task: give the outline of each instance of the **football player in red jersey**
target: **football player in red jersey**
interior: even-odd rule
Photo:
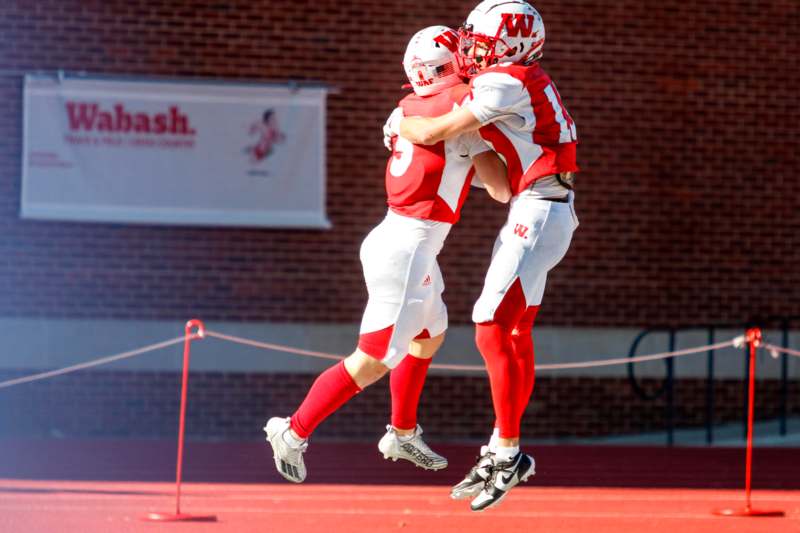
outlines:
[[[490,194],[499,201],[507,202],[511,196],[505,166],[500,159],[476,133],[472,132],[423,146],[413,144],[400,135],[389,141],[392,153],[387,166],[385,178],[389,210],[386,217],[363,241],[360,255],[369,297],[362,321],[358,346],[352,354],[320,375],[295,413],[289,418],[274,417],[268,420],[265,428],[278,472],[288,480],[300,483],[307,477],[303,457],[307,447],[307,440],[318,424],[356,394],[391,370],[392,422],[378,446],[385,458],[408,460],[423,468],[437,470],[447,466],[446,459],[432,451],[421,438],[422,431],[416,420],[417,405],[431,358],[442,343],[447,325],[447,311],[441,296],[445,285],[436,259],[452,226],[458,221],[461,208],[476,172]],[[409,115],[432,116],[444,114],[461,105],[470,90],[461,78],[455,53],[458,39],[456,32],[443,26],[433,26],[420,31],[411,38],[404,59],[404,68],[414,92],[401,100],[400,107]]]
[[[513,197],[507,220],[497,238],[481,295],[474,306],[473,320],[476,324],[476,343],[487,365],[496,420],[494,431],[488,445],[482,448],[480,459],[464,480],[454,486],[451,495],[457,499],[474,497],[470,508],[478,512],[499,503],[511,488],[535,473],[534,458],[519,451],[520,423],[534,385],[534,357],[531,330],[542,299],[548,272],[564,257],[578,223],[573,204],[572,175],[578,170],[576,159],[577,131],[554,83],[539,63],[546,34],[540,14],[523,0],[484,0],[469,15],[459,34],[459,55],[462,69],[470,75],[471,100],[460,108],[440,117],[410,117],[406,110],[394,110],[384,129],[416,143],[428,145],[476,130],[506,162]]]

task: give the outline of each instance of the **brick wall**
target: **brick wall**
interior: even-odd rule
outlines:
[[[382,183],[386,154],[380,140],[380,125],[401,94],[401,56],[407,39],[417,28],[436,23],[458,25],[475,2],[461,0],[385,2],[364,1],[6,0],[0,10],[0,316],[181,319],[198,316],[208,320],[358,322],[365,298],[357,255],[360,240],[385,212]],[[582,224],[565,261],[552,273],[540,323],[565,326],[642,326],[653,323],[739,322],[758,314],[798,314],[800,292],[800,197],[797,193],[800,64],[800,6],[795,0],[692,2],[673,0],[537,1],[548,29],[544,61],[577,123],[581,140],[578,209]],[[328,210],[334,226],[331,232],[136,226],[20,221],[21,73],[52,68],[95,73],[254,80],[321,80],[342,89],[328,100]],[[77,375],[2,392],[0,433],[174,436],[179,378],[171,373],[103,373]],[[540,379],[527,422],[535,436],[589,435],[661,428],[664,414],[659,404],[637,401],[623,380]],[[194,378],[189,432],[198,436],[255,437],[266,413],[292,411],[312,378],[305,375],[200,374]],[[467,322],[505,210],[474,193],[441,256],[452,322]],[[459,439],[483,438],[491,417],[484,379],[433,377],[423,400],[423,422],[430,432]],[[388,410],[386,388],[379,385],[346,407],[319,431],[327,437],[373,437],[381,432]],[[702,381],[683,381],[678,391],[678,423],[698,424],[702,415]],[[719,420],[738,420],[743,406],[739,382],[720,382]],[[765,416],[774,415],[776,384],[767,382],[761,398]]]
[[[383,214],[382,177],[386,154],[381,145],[380,125],[401,93],[401,56],[408,36],[420,27],[434,23],[459,24],[474,2],[461,0],[385,2],[283,1],[7,0],[0,5],[0,313],[5,316],[96,317],[183,319],[192,315],[225,320],[358,321],[365,297],[356,253],[361,239]],[[797,105],[800,8],[795,0],[694,2],[671,0],[580,1],[542,0],[537,3],[549,30],[544,59],[577,123],[581,142],[578,210],[582,223],[565,262],[552,274],[541,322],[556,325],[638,326],[654,322],[741,321],[751,314],[796,313],[800,299],[800,202],[797,190],[800,110]],[[205,78],[325,81],[342,89],[329,99],[328,211],[335,228],[330,232],[147,227],[19,221],[21,114],[21,72],[42,69]],[[487,262],[493,238],[505,211],[476,193],[466,206],[463,223],[455,229],[442,257],[452,321],[466,322]]]
[[[18,436],[101,437],[154,437],[175,438],[180,400],[180,374],[163,372],[103,372],[79,373],[0,391],[0,437]],[[636,396],[625,378],[538,378],[534,397],[523,420],[523,433],[530,438],[584,437],[666,430],[665,400],[646,401]],[[190,381],[187,435],[194,439],[256,440],[262,438],[261,428],[268,416],[289,416],[302,399],[315,376],[292,374],[201,373],[193,373]],[[486,377],[459,377],[430,375],[419,408],[419,421],[434,441],[472,441],[484,439],[494,422]],[[389,421],[390,405],[387,379],[360,394],[317,428],[314,439],[378,439]],[[699,379],[682,379],[675,384],[675,427],[701,427],[705,422],[706,381]],[[739,380],[718,380],[715,384],[715,424],[743,420],[745,389]],[[779,415],[780,383],[776,380],[758,381],[756,393],[756,419],[771,419]],[[800,416],[800,381],[790,381],[788,414]],[[644,379],[641,384],[650,391],[661,385],[658,380]],[[1,371],[0,380],[17,375],[13,372]]]

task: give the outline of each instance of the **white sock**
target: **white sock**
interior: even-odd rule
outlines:
[[[499,436],[499,428],[495,427],[490,438],[489,442],[488,447],[491,452],[495,453],[498,446]]]
[[[413,429],[412,433],[405,435],[400,434],[397,427],[391,425],[386,428],[390,428],[395,433],[397,437],[400,442],[407,442],[413,439],[417,435],[419,426],[418,425]]]
[[[291,430],[288,430],[283,433],[282,438],[287,444],[293,448],[299,448],[303,443],[306,439],[298,439],[293,435]]]
[[[515,457],[519,452],[519,446],[509,447],[504,447],[498,446],[495,451],[496,457],[497,462],[505,462],[509,461]]]

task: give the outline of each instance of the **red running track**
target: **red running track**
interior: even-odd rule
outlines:
[[[744,481],[744,450],[740,448],[629,446],[574,446],[534,445],[524,448],[537,459],[536,486],[569,486],[672,488],[741,488]],[[176,442],[172,440],[25,440],[0,438],[0,478],[64,480],[145,481],[171,481],[175,476]],[[306,483],[341,483],[375,485],[404,484],[449,486],[471,467],[478,449],[477,444],[431,444],[449,459],[450,468],[438,473],[424,471],[404,462],[395,463],[383,460],[376,448],[380,433],[372,443],[337,443],[312,441],[305,458],[310,472]],[[271,483],[283,481],[272,466],[269,448],[265,442],[188,442],[186,451],[183,479],[196,482]],[[757,448],[754,452],[753,489],[800,489],[800,449],[784,448]]]
[[[183,512],[218,514],[218,524],[158,524],[139,521],[139,517],[150,511],[173,512],[175,442],[153,441],[0,441],[0,533],[72,532],[76,533],[170,531],[326,533],[348,533],[392,531],[450,533],[517,531],[615,533],[651,531],[776,533],[800,531],[800,492],[798,450],[768,449],[755,451],[753,500],[755,507],[783,509],[786,518],[724,518],[711,515],[711,509],[742,505],[743,449],[534,446],[539,472],[527,485],[515,489],[499,507],[477,515],[468,510],[468,503],[449,500],[447,487],[470,467],[475,446],[436,446],[450,457],[451,466],[441,473],[425,472],[410,465],[385,461],[378,455],[374,444],[312,443],[308,453],[309,481],[301,486],[285,482],[275,474],[266,446],[260,443],[191,443],[187,448],[185,471],[190,483],[184,484]]]
[[[447,487],[404,486],[258,484],[190,484],[184,487],[183,512],[217,514],[219,522],[206,524],[176,523],[159,524],[140,521],[140,516],[151,511],[173,511],[172,486],[166,483],[33,481],[0,480],[0,531],[7,533],[77,533],[189,531],[224,533],[264,532],[329,533],[426,532],[446,533],[535,531],[569,533],[629,533],[637,532],[724,533],[728,532],[771,533],[800,531],[800,494],[788,491],[758,491],[753,501],[758,505],[782,509],[788,513],[785,518],[725,518],[712,515],[710,509],[739,504],[741,491],[686,489],[556,488],[528,486],[516,488],[499,507],[480,513],[468,511],[468,503],[449,500]]]

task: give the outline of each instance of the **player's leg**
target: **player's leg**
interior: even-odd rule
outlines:
[[[489,377],[498,435],[497,446],[492,450],[496,453],[501,453],[503,447],[517,447],[519,439],[519,414],[516,409],[520,392],[524,385],[523,377],[519,372],[514,342],[512,333],[525,312],[525,298],[519,277],[512,283],[494,314],[493,320],[476,324],[476,344],[485,361]],[[511,456],[516,452],[509,450]]]
[[[296,439],[303,440],[308,438],[319,424],[360,391],[377,381],[388,372],[388,367],[373,357],[357,349],[353,354],[324,372],[316,379],[306,397],[297,410],[290,418],[290,432]]]
[[[555,204],[542,230],[542,235],[523,262],[520,275],[525,291],[527,309],[512,333],[517,363],[521,374],[525,376],[518,407],[521,417],[524,413],[534,388],[535,376],[535,359],[532,329],[542,301],[549,272],[562,260],[570,245],[573,233],[578,223],[571,205]]]
[[[491,263],[485,279],[483,290],[473,310],[473,320],[476,324],[476,343],[487,364],[496,419],[496,435],[491,439],[492,449],[482,448],[483,453],[471,472],[453,491],[453,497],[467,497],[479,492],[471,505],[472,510],[481,510],[498,503],[509,489],[532,474],[534,469],[532,458],[519,452],[520,398],[526,384],[526,376],[521,374],[517,364],[512,333],[527,309],[527,300],[520,275],[523,265],[532,247],[538,240],[549,210],[549,201],[529,205],[517,198],[512,204],[507,221],[497,238]],[[501,477],[493,473],[510,465],[514,473]],[[509,479],[510,483],[494,488],[494,480]],[[471,476],[474,480],[468,490],[463,490]],[[479,485],[480,478],[486,478],[486,483]],[[463,491],[456,495],[457,488]]]
[[[523,382],[517,371],[512,333],[526,310],[526,298],[519,275],[524,261],[532,242],[536,241],[541,224],[537,226],[533,223],[531,214],[520,208],[519,201],[515,201],[509,213],[509,217],[496,240],[491,263],[487,272],[481,294],[473,309],[473,320],[476,324],[476,343],[487,365],[496,419],[497,436],[492,443],[504,447],[516,447],[519,437],[519,425],[515,409]]]
[[[512,330],[511,337],[518,375],[523,377],[517,400],[518,404],[515,410],[523,417],[533,391],[535,380],[535,357],[532,330],[534,322],[539,310],[540,305],[533,305],[527,307],[516,327]]]
[[[571,195],[568,207],[563,205],[553,206],[557,211],[548,221],[547,233],[538,245],[539,250],[534,246],[535,255],[525,261],[522,268],[521,277],[524,281],[525,287],[527,309],[512,333],[515,355],[520,373],[525,376],[524,384],[519,401],[519,411],[523,416],[534,389],[535,377],[535,359],[532,329],[542,301],[547,279],[547,273],[559,263],[565,254],[571,242],[572,234],[579,224],[575,213]]]
[[[387,426],[387,432],[377,446],[385,458],[408,460],[416,465],[426,469],[438,470],[447,467],[447,460],[429,447],[422,438],[422,429],[417,422],[417,413],[419,401],[432,357],[442,344],[447,326],[447,311],[441,296],[444,286],[438,264],[434,263],[432,267],[426,263],[422,290],[415,291],[417,295],[424,298],[420,316],[423,320],[424,330],[409,343],[407,356],[391,371],[390,384],[392,399],[392,415],[391,424]]]
[[[288,418],[274,417],[269,419],[264,429],[272,449],[276,467],[281,475],[288,480],[298,483],[304,481],[307,473],[302,454],[306,451],[308,438],[319,424],[359,392],[385,375],[388,369],[384,364],[357,349],[353,354],[320,374],[312,385],[303,401],[295,412]]]
[[[391,371],[390,380],[392,399],[392,423],[387,426],[387,432],[377,446],[386,459],[405,459],[422,468],[432,470],[439,470],[447,467],[448,463],[446,458],[432,450],[422,438],[423,430],[417,422],[417,409],[431,359],[444,340],[444,333],[431,338],[419,338],[412,341],[409,347],[409,353],[398,367]]]
[[[455,499],[471,498],[477,496],[491,477],[492,469],[497,462],[507,461],[518,454],[519,431],[510,429],[519,426],[519,417],[516,411],[519,404],[520,391],[524,386],[523,377],[519,372],[512,332],[525,312],[525,300],[519,279],[515,279],[508,290],[494,314],[493,320],[476,325],[476,343],[486,363],[495,415],[495,428],[489,445],[482,446],[476,463],[463,479],[451,488],[451,497]]]
[[[418,405],[432,357],[438,350],[444,340],[444,333],[431,338],[427,328],[423,333],[411,342],[409,346],[408,354],[403,360],[390,374],[390,386],[392,401],[392,409],[391,424],[394,431],[401,436],[408,436],[414,433],[417,423],[417,415]]]
[[[531,328],[536,312],[528,310],[541,304],[548,271],[558,264],[567,252],[576,223],[573,216],[571,204],[552,202],[530,198],[525,198],[513,207],[517,208],[516,215],[530,223],[530,239],[525,239],[525,252],[518,266],[518,274],[523,293],[522,312],[515,327],[527,330],[529,320]],[[509,490],[532,475],[535,470],[535,463],[532,457],[519,451],[519,425],[532,390],[534,377],[532,343],[528,349],[526,337],[519,337],[516,344],[521,350],[515,353],[517,395],[508,420],[498,419],[500,434],[498,452],[495,456],[490,480],[471,504],[472,510],[479,511],[495,505],[503,499]],[[512,458],[502,451],[510,449],[517,452]]]
[[[482,490],[491,475],[491,470],[496,460],[497,446],[502,425],[506,440],[504,444],[515,444],[513,438],[520,436],[512,431],[516,401],[521,384],[517,375],[511,333],[525,310],[525,300],[518,277],[519,267],[525,253],[524,244],[513,232],[513,208],[507,222],[496,239],[490,266],[486,276],[483,289],[473,311],[473,319],[476,323],[476,343],[486,363],[495,414],[495,428],[489,445],[482,446],[476,463],[463,479],[451,488],[451,496],[455,499],[472,498]],[[504,454],[513,454],[513,450],[504,449]]]
[[[371,232],[362,244],[361,257],[370,298],[365,311],[358,348],[348,358],[326,370],[315,380],[297,411],[289,417],[274,417],[270,419],[264,429],[272,449],[276,467],[282,476],[293,482],[302,482],[307,475],[302,455],[306,451],[308,438],[319,424],[365,387],[376,381],[388,371],[387,361],[382,360],[394,334],[392,320],[400,306],[406,273],[402,268],[403,264],[409,262],[410,255],[402,240],[392,238],[396,232],[392,223],[388,218]],[[393,243],[393,248],[386,250],[386,243]],[[399,272],[395,265],[402,266]]]
[[[391,372],[390,379],[392,402],[392,427],[398,435],[409,436],[417,426],[417,410],[420,397],[432,358],[443,343],[448,323],[447,309],[442,297],[445,287],[439,264],[435,262],[432,267],[426,293],[422,294],[425,298],[423,309],[423,330],[409,343],[408,356]]]
[[[511,339],[515,362],[518,369],[517,376],[526,376],[520,381],[524,385],[519,387],[520,393],[518,400],[521,405],[518,409],[523,415],[533,389],[534,379],[534,347],[531,333],[534,321],[539,309],[539,305],[527,307],[519,322],[511,331]],[[491,437],[487,446],[488,451],[494,452],[499,444],[500,435],[499,424],[496,418]]]
[[[534,349],[531,331],[539,306],[528,306],[519,322],[511,331],[511,340],[516,368],[515,377],[520,377],[520,385],[515,386],[519,393],[515,410],[523,415],[533,390],[535,374],[534,369]],[[456,499],[461,499],[476,496],[491,474],[491,468],[499,443],[500,435],[499,424],[496,418],[494,428],[487,445],[482,446],[476,464],[459,484],[452,487],[451,496]]]

